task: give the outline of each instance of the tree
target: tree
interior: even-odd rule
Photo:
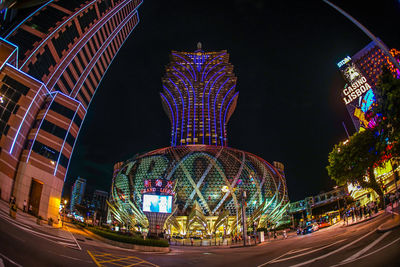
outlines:
[[[339,185],[343,185],[348,182],[357,183],[364,188],[370,188],[378,194],[380,198],[381,205],[383,205],[383,192],[375,177],[374,168],[380,161],[382,157],[382,150],[379,135],[372,129],[366,129],[366,130],[356,133],[348,140],[335,145],[333,149],[329,154],[328,158],[329,162],[327,169],[329,176]]]
[[[373,113],[375,114],[377,122],[377,130],[380,134],[381,142],[387,146],[386,154],[390,157],[400,157],[400,79],[396,79],[388,69],[383,69],[382,75],[380,77],[375,90],[375,103],[373,109]]]

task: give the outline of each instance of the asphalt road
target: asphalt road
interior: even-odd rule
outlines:
[[[384,233],[377,233],[376,228],[387,219],[382,215],[370,221],[348,227],[333,226],[305,236],[297,236],[284,240],[277,240],[257,246],[233,248],[179,247],[171,246],[171,253],[165,254],[145,253],[116,248],[91,239],[76,229],[70,227],[62,237],[22,224],[11,219],[5,213],[0,211],[0,266],[127,266],[221,266],[362,266],[400,266],[400,228]]]

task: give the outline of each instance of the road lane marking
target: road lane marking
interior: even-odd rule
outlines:
[[[140,258],[135,256],[121,255],[115,255],[110,253],[92,252],[88,250],[87,251],[87,252],[98,267],[106,266],[110,266],[107,264],[110,264],[120,266],[149,266],[160,267],[157,265]]]
[[[308,250],[313,248],[311,246],[310,248],[298,249],[292,250],[285,254],[292,254],[303,251]]]
[[[16,266],[21,267],[23,266],[10,259],[1,253],[0,252],[0,256],[7,260],[8,261]]]
[[[398,241],[400,241],[400,238],[397,238],[397,239],[382,247],[376,250],[374,250],[374,251],[364,255],[358,258],[351,260],[352,261],[342,262],[340,263],[332,266],[330,267],[340,266],[345,264],[349,264],[350,263],[364,258],[376,253],[380,251],[397,242]]]
[[[280,262],[289,260],[291,259],[300,257],[306,255],[316,252],[320,250],[322,250],[328,247],[330,247],[338,243],[340,243],[346,240],[347,239],[344,239],[340,240],[322,247],[309,251],[293,256],[286,258],[281,258],[285,255],[289,254],[291,253],[287,253],[278,258],[275,259],[263,265],[259,265],[259,267],[263,266],[267,264]],[[293,254],[292,252],[291,254]]]
[[[72,237],[75,241],[80,251],[82,250],[78,242],[72,233],[70,232],[68,227],[66,226],[65,226],[70,234],[71,234]]]
[[[71,259],[78,261],[80,261],[88,263],[93,263],[91,261],[87,261],[82,259],[71,257],[66,255],[56,254],[62,257],[68,258]]]
[[[102,267],[101,266],[96,259],[88,249],[87,252],[94,262],[98,267]]]
[[[345,249],[350,246],[356,243],[366,237],[376,232],[374,230],[347,244],[336,250],[330,252],[321,256],[304,262],[296,264],[291,266],[294,267],[306,265],[321,259],[325,258],[338,252]]]
[[[363,254],[374,246],[378,243],[389,234],[392,232],[390,231],[385,233],[373,242],[371,243],[363,249],[356,253],[350,257],[342,261],[342,263],[350,261],[357,258]]]

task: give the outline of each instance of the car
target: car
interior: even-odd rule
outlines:
[[[305,235],[311,233],[315,230],[313,230],[313,225],[310,225],[306,226],[304,229],[303,227],[302,234]]]

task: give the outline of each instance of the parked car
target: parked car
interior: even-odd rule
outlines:
[[[307,226],[303,229],[302,234],[305,235],[313,232],[314,231],[313,229],[313,225],[309,225]]]

